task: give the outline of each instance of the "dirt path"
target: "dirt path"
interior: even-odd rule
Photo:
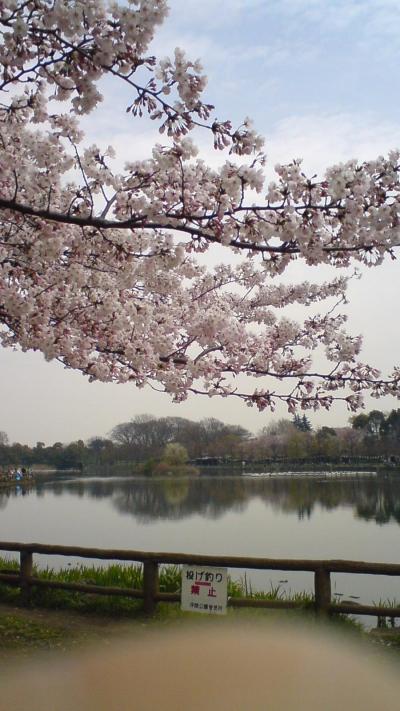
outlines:
[[[117,637],[133,635],[153,627],[152,623],[143,617],[116,619],[111,617],[99,616],[92,614],[81,614],[67,610],[28,609],[0,603],[0,660],[8,659],[12,656],[19,655],[27,656],[38,650],[45,651],[66,651],[86,645],[94,645],[99,646],[108,645],[113,638]]]
[[[139,635],[160,634],[160,629],[171,626],[178,627],[186,624],[188,620],[178,614],[162,615],[149,619],[139,614],[118,618],[110,616],[88,613],[83,614],[66,609],[55,610],[42,608],[29,609],[0,602],[0,662],[10,661],[14,658],[28,658],[39,651],[45,653],[57,651],[62,653],[87,646],[94,646],[97,650],[106,647],[116,638],[134,637]],[[398,657],[400,650],[400,631],[397,627],[395,630],[374,630],[363,638],[367,644],[378,651],[386,648],[396,652]],[[201,624],[204,620],[191,619],[190,624]],[[241,618],[240,611],[236,611],[235,618]]]

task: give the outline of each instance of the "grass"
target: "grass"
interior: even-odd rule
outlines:
[[[381,629],[399,629],[399,641],[400,639],[400,629],[396,625],[396,617],[391,617],[389,613],[387,616],[378,616],[377,627]],[[396,608],[400,607],[399,603],[396,599],[385,598],[387,599],[379,599],[379,602],[374,601],[373,604],[378,607]]]
[[[55,628],[51,625],[30,620],[24,619],[15,614],[8,614],[0,616],[0,658],[10,652],[15,653],[23,652],[24,653],[35,650],[52,650],[56,648],[63,648],[65,639],[65,630],[61,628]]]
[[[112,564],[106,567],[89,565],[68,566],[57,571],[53,569],[33,567],[33,576],[46,580],[103,586],[110,586],[131,589],[141,589],[143,585],[143,570],[141,565],[131,565]],[[122,614],[142,610],[142,600],[113,596],[99,595],[33,587],[31,593],[31,602],[34,607],[61,608],[73,609],[79,611],[92,611],[97,613]],[[254,591],[246,575],[238,581],[228,577],[228,598],[248,598],[260,600],[295,600],[305,609],[310,608],[314,598],[306,593],[288,593],[279,586],[273,586],[267,591]],[[159,567],[159,587],[162,592],[179,592],[181,588],[181,571],[179,566],[167,565]],[[18,604],[20,593],[18,588],[0,584],[0,601]],[[0,557],[0,569],[19,571],[19,562]]]
[[[33,576],[46,580],[74,583],[116,587],[131,589],[139,589],[143,587],[143,576],[142,565],[128,565],[112,564],[107,567],[88,565],[68,566],[57,571],[50,568],[41,568],[33,567]],[[141,600],[121,597],[91,594],[33,587],[31,591],[31,602],[33,607],[43,607],[53,609],[70,609],[83,612],[91,612],[121,615],[141,610],[142,604]],[[160,590],[167,592],[174,592],[180,588],[180,572],[174,565],[160,568]],[[19,589],[10,586],[0,585],[0,601],[17,604],[20,596]],[[19,563],[5,558],[0,558],[0,569],[19,571]]]
[[[69,649],[76,644],[96,639],[102,643],[115,626],[127,625],[131,628],[157,628],[171,625],[178,626],[189,624],[202,625],[208,619],[208,615],[200,615],[181,611],[179,603],[158,603],[153,618],[146,618],[143,613],[143,601],[129,598],[82,593],[33,587],[31,591],[31,610],[23,609],[19,588],[0,583],[0,604],[4,603],[0,621],[0,658],[6,658],[8,651],[14,654],[27,654],[35,650]],[[285,622],[306,617],[310,626],[322,624],[314,615],[314,598],[310,594],[287,591],[279,585],[272,586],[266,591],[254,590],[246,573],[240,580],[228,579],[228,597],[276,601],[297,601],[301,609],[283,611],[259,608],[228,608],[226,617],[213,618],[213,624],[223,624],[239,620],[261,624],[275,618]],[[45,579],[65,582],[139,589],[143,587],[143,571],[141,565],[112,564],[104,567],[90,565],[68,566],[58,571],[34,567],[33,576]],[[367,634],[361,623],[347,615],[335,615],[325,621],[326,625],[371,641],[376,645],[400,651],[400,634],[396,635],[396,630],[389,629],[390,616],[384,620],[385,624],[373,634]],[[160,566],[159,577],[160,591],[179,593],[181,585],[181,571],[178,565]],[[19,571],[19,562],[0,557],[0,571]],[[380,600],[378,605],[397,606],[396,600]]]
[[[69,610],[79,613],[91,613],[121,620],[144,619],[142,600],[129,598],[82,593],[33,587],[31,591],[31,607],[35,609],[60,610]],[[266,591],[254,590],[246,574],[237,581],[228,576],[228,598],[247,598],[257,600],[282,601],[296,601],[300,609],[284,611],[249,607],[238,608],[228,607],[226,618],[251,620],[284,615],[285,619],[302,614],[314,618],[314,597],[304,592],[298,593],[284,590],[280,585],[272,586]],[[84,583],[94,585],[141,589],[143,585],[143,570],[141,565],[131,565],[112,564],[106,567],[89,565],[68,566],[58,571],[49,568],[41,570],[34,566],[33,575],[44,579],[74,583]],[[153,620],[156,624],[181,623],[188,619],[197,620],[201,624],[207,616],[194,613],[181,612],[179,603],[158,603]],[[179,592],[181,588],[181,571],[179,566],[166,565],[159,568],[159,585],[162,592]],[[21,606],[20,588],[0,584],[0,602]],[[333,618],[329,623],[336,627],[345,627],[359,630],[363,628],[349,616],[341,615]],[[19,562],[0,557],[0,569],[19,570]]]
[[[244,597],[254,599],[276,601],[292,601],[297,603],[304,609],[309,609],[313,606],[314,598],[311,594],[304,592],[298,592],[286,591],[279,585],[274,586],[271,583],[269,591],[254,591],[251,583],[246,574],[237,582],[229,578],[228,583],[228,597]]]
[[[122,597],[73,592],[62,590],[33,587],[31,591],[31,607],[37,609],[60,610],[70,610],[79,613],[91,613],[119,619],[143,618],[143,600]],[[143,567],[139,565],[114,563],[107,566],[85,565],[68,566],[58,570],[33,567],[33,576],[48,580],[132,589],[141,589],[143,585]],[[254,590],[246,573],[240,580],[234,580],[228,576],[228,598],[247,598],[257,600],[282,601],[293,601],[299,604],[299,609],[281,611],[259,608],[238,608],[228,607],[227,617],[250,618],[275,615],[295,616],[301,614],[314,617],[314,597],[309,593],[287,591],[279,585],[271,585],[269,590],[263,591]],[[159,568],[159,587],[162,592],[179,592],[181,588],[181,571],[179,566],[165,565]],[[204,616],[181,612],[179,603],[158,603],[154,619],[157,623]],[[20,588],[0,584],[0,602],[21,606]],[[363,630],[362,625],[348,615],[334,615],[328,623],[336,627]],[[0,570],[19,571],[19,562],[0,557]]]

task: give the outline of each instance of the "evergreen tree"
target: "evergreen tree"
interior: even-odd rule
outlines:
[[[312,427],[310,422],[306,416],[305,414],[302,416],[295,414],[293,418],[293,424],[299,431],[306,432],[310,432],[312,431]]]

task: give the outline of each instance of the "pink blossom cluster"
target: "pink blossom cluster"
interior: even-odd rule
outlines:
[[[349,268],[355,261],[376,266],[399,244],[399,151],[363,164],[352,161],[330,168],[321,181],[305,176],[299,160],[275,167],[275,181],[265,184],[263,142],[247,118],[239,128],[213,118],[213,106],[202,101],[206,83],[199,61],[190,61],[178,48],[173,58],[158,60],[147,51],[156,29],[168,13],[165,0],[131,0],[126,4],[96,0],[1,0],[0,5],[0,55],[2,100],[0,106],[0,205],[2,224],[0,247],[0,337],[3,345],[37,350],[97,380],[149,384],[169,393],[179,402],[191,392],[238,397],[262,410],[284,400],[290,410],[330,407],[334,400],[344,399],[352,411],[361,405],[364,391],[377,396],[400,392],[400,369],[384,380],[377,370],[358,361],[362,340],[345,332],[345,318],[336,309],[344,301],[347,279],[340,277],[323,284],[302,283],[288,286],[271,282],[295,260]],[[78,117],[92,111],[102,99],[99,80],[107,75],[131,88],[133,99],[127,110],[137,117],[147,113],[172,140],[172,147],[156,144],[149,159],[129,162],[121,174],[112,170],[114,150],[84,143]],[[230,153],[218,171],[199,159],[190,133],[195,128],[209,130],[216,148]],[[281,313],[284,308],[327,301],[336,305],[298,322]],[[323,373],[314,370],[311,354],[322,347],[328,366]],[[201,256],[216,249],[228,255],[222,264]],[[66,102],[67,112],[58,112],[59,102]]]

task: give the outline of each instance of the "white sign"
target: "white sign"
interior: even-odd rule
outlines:
[[[227,602],[227,568],[183,565],[182,570],[181,609],[186,611],[197,612],[212,614],[226,614]]]

